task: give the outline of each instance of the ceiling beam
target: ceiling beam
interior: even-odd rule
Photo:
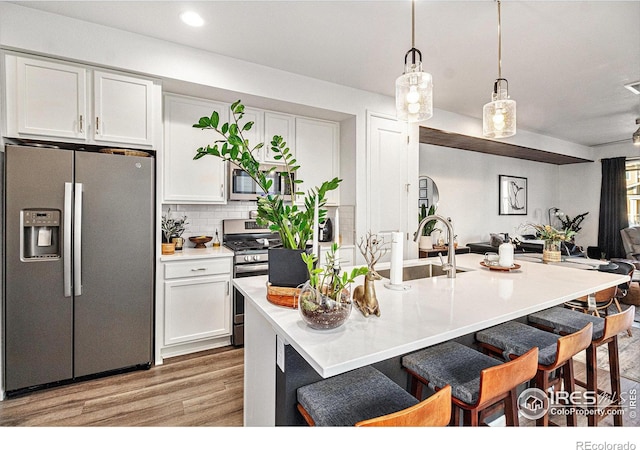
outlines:
[[[559,165],[573,164],[577,163],[592,162],[592,160],[526,147],[508,143],[449,132],[427,127],[420,126],[419,139],[420,143],[454,148],[488,154]]]

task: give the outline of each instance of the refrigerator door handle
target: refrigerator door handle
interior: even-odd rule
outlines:
[[[82,241],[81,237],[82,227],[82,195],[83,183],[75,183],[74,223],[74,295],[79,297],[82,293],[82,250],[81,245]]]
[[[64,283],[64,297],[71,297],[72,282],[71,281],[71,256],[72,214],[72,183],[68,182],[65,182],[64,209],[64,220],[63,224],[64,230],[63,241],[64,239],[63,250],[63,261]]]

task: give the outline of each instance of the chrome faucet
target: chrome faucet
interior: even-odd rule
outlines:
[[[441,261],[443,270],[447,272],[447,278],[456,278],[456,269],[454,235],[453,226],[449,219],[439,215],[430,215],[420,221],[418,228],[414,234],[414,241],[418,241],[422,231],[427,222],[434,220],[440,221],[447,227],[448,233],[448,254],[447,263],[445,264],[441,253],[438,253]]]

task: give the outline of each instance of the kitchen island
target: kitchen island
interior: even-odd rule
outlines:
[[[387,279],[376,281],[376,290],[382,316],[364,317],[355,307],[347,322],[337,329],[321,331],[311,329],[301,319],[298,311],[273,305],[266,298],[266,276],[234,279],[233,283],[247,298],[245,313],[245,357],[244,426],[294,425],[301,422],[296,418],[295,391],[296,387],[367,365],[372,364],[403,385],[400,359],[402,355],[449,340],[472,336],[477,331],[506,321],[524,318],[529,314],[627,281],[628,276],[522,261],[518,270],[508,272],[490,270],[481,266],[482,254],[457,255],[458,274],[455,279],[442,276],[417,279],[403,282],[409,289],[402,291],[386,289]],[[441,263],[438,258],[404,261],[404,266]],[[382,270],[386,265],[381,263],[375,268]]]

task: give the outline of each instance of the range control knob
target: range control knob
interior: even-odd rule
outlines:
[[[249,255],[245,255],[244,258],[244,260],[248,262],[251,261],[251,256]]]
[[[253,258],[254,261],[258,261],[260,260],[260,256],[258,255],[254,255]]]

